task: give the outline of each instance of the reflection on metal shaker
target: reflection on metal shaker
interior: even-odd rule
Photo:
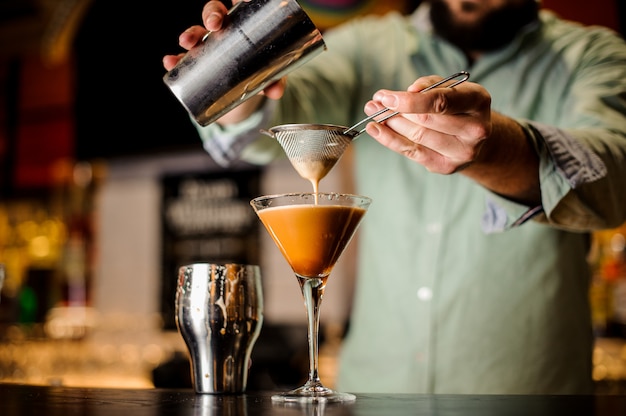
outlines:
[[[166,73],[162,80],[199,124],[205,126],[213,122],[237,106],[326,49],[321,33],[295,0],[255,0],[250,2],[241,1],[231,8],[221,30],[209,33],[200,44],[189,50],[173,69]]]
[[[220,265],[205,263],[180,266],[176,294],[176,324],[189,350],[194,388],[197,393],[245,393],[251,352],[262,327],[263,315],[263,300],[260,269],[255,265],[229,264]]]

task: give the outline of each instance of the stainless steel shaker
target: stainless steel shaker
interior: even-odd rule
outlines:
[[[188,111],[200,125],[206,126],[296,68],[326,49],[321,33],[295,0],[253,0],[239,2],[231,8],[221,30],[209,33],[200,44],[189,50],[177,65],[164,76],[164,82]]]
[[[176,296],[176,323],[189,351],[193,384],[196,393],[243,393],[246,388],[251,352],[262,327],[263,317],[263,300],[260,269],[257,265],[196,263],[180,267],[178,277]]]

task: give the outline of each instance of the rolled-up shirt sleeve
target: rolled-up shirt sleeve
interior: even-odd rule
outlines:
[[[534,122],[520,121],[539,157],[539,171],[542,201],[540,206],[529,207],[504,198],[496,194],[489,194],[486,200],[486,207],[482,222],[483,231],[489,233],[504,231],[513,227],[519,226],[531,219],[568,229],[588,230],[601,227],[604,222],[592,209],[581,202],[574,191],[578,188],[606,177],[607,169],[603,161],[595,154],[562,129]]]
[[[240,160],[259,165],[265,165],[280,155],[280,148],[275,145],[274,140],[266,136],[268,140],[264,140],[261,129],[268,124],[275,110],[276,102],[272,100],[265,100],[263,105],[251,116],[239,123],[223,126],[216,122],[204,127],[194,122],[203,144],[204,148],[219,166],[227,167]]]

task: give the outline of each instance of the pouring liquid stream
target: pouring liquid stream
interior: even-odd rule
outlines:
[[[329,172],[333,167],[336,161],[332,160],[303,160],[293,164],[296,170],[297,170],[301,177],[309,181],[313,187],[313,191],[315,195],[315,204],[318,205],[317,195],[319,192],[319,183]]]

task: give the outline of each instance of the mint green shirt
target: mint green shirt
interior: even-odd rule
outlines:
[[[356,20],[324,35],[329,49],[289,76],[287,94],[240,125],[223,128],[216,124],[199,129],[208,151],[221,161],[238,158],[265,164],[281,153],[272,139],[257,134],[258,128],[287,123],[327,123],[349,126],[364,117],[363,106],[379,88],[404,90],[419,76],[434,74],[444,76],[464,69],[491,93],[493,109],[519,120],[540,155],[541,207],[526,207],[498,197],[459,174],[445,176],[429,173],[421,166],[385,148],[365,134],[354,142],[357,192],[374,199],[359,231],[357,287],[348,335],[342,348],[337,389],[351,392],[520,394],[525,393],[590,393],[593,343],[588,292],[590,276],[586,260],[591,230],[616,226],[626,220],[626,45],[622,39],[605,29],[585,29],[542,11],[541,21],[530,26],[506,48],[486,55],[470,66],[461,51],[432,34],[425,3],[411,16],[390,15]]]

